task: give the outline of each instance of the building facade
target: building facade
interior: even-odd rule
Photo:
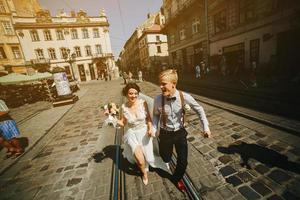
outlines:
[[[1,22],[0,29],[0,63],[1,69],[4,69],[7,73],[12,72],[23,73],[27,73],[27,69],[22,49],[14,27],[14,17],[19,16],[33,17],[36,11],[41,8],[40,7],[36,0],[29,1],[13,0],[14,1],[4,0],[0,0],[0,24]]]
[[[142,67],[140,68],[144,71],[148,71],[152,72],[157,71],[161,71],[164,66],[167,67],[168,63],[168,50],[167,39],[166,35],[161,34],[161,26],[157,24],[152,25],[154,26],[145,29],[139,39],[139,48],[140,62]]]
[[[210,55],[216,58],[221,54],[225,56],[228,67],[228,74],[234,74],[241,69],[246,69],[250,67],[252,62],[255,61],[258,67],[258,71],[264,71],[267,73],[280,73],[285,76],[289,73],[299,73],[299,67],[296,66],[300,61],[299,59],[300,55],[298,50],[300,47],[299,37],[300,33],[300,2],[293,0],[279,1],[281,0],[267,0],[263,1],[253,0],[244,0],[216,1],[210,0],[208,10],[209,16],[208,21],[209,25],[210,51]],[[217,61],[211,64],[217,65]]]
[[[121,67],[123,71],[130,71],[136,74],[139,69],[146,73],[157,70],[154,68],[161,68],[162,65],[167,65],[168,60],[165,59],[168,55],[166,37],[165,35],[161,34],[161,25],[164,21],[164,16],[159,12],[154,14],[148,14],[147,19],[139,26],[136,29],[131,36],[126,42],[123,49],[119,55]]]
[[[77,13],[73,12],[69,15],[62,11],[55,17],[51,17],[49,10],[41,10],[37,12],[35,17],[22,17],[18,16],[14,17],[14,26],[21,45],[23,48],[24,60],[36,70],[51,70],[55,67],[64,68],[69,76],[80,81],[89,81],[97,78],[106,70],[110,73],[114,73],[115,69],[108,28],[109,24],[103,9],[98,17],[89,17],[87,13],[81,10]]]
[[[164,0],[162,7],[163,13],[165,17],[165,22],[163,28],[163,33],[167,35],[168,41],[169,59],[170,65],[174,68],[176,68],[180,71],[190,72],[194,71],[195,65],[200,63],[202,60],[206,60],[207,44],[207,38],[205,26],[204,1],[194,0],[181,0],[177,1],[173,0]]]
[[[296,63],[299,63],[300,56],[298,52],[300,46],[298,37],[300,24],[299,7],[300,2],[296,0],[288,0],[284,1],[276,0],[267,0],[263,1],[253,0],[205,0],[201,1],[191,0],[164,0],[162,7],[166,20],[163,30],[168,35],[168,41],[170,62],[180,67],[184,67],[186,71],[193,72],[193,67],[201,60],[209,61],[211,69],[218,69],[221,55],[225,55],[228,67],[229,65],[228,73],[235,73],[239,67],[248,68],[251,62],[255,61],[259,67],[265,68],[268,65],[275,63],[272,67],[278,72],[298,73]]]

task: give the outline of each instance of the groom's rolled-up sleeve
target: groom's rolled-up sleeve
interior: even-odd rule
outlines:
[[[204,132],[205,131],[210,131],[209,127],[209,123],[206,116],[205,112],[202,106],[190,95],[186,93],[184,93],[184,97],[186,101],[186,103],[190,105],[192,109],[196,112],[199,117],[203,127]]]

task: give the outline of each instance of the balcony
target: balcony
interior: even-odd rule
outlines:
[[[203,3],[198,0],[185,0],[184,2],[177,4],[177,8],[173,10],[171,10],[167,13],[166,22],[165,20],[165,25],[168,26],[169,24],[170,23],[175,21],[175,19],[177,19],[183,14],[184,14],[188,13],[188,9],[194,7],[194,4],[198,3],[199,5],[204,6]]]
[[[96,53],[98,54],[93,54],[92,57],[93,59],[102,58],[106,58],[113,57],[113,54],[111,53]]]
[[[50,59],[45,58],[42,58],[38,59],[31,59],[31,63],[35,65],[49,64],[50,63]]]

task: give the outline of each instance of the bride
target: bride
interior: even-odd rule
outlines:
[[[135,83],[129,83],[122,89],[122,94],[127,97],[127,102],[122,105],[123,114],[118,122],[119,126],[124,126],[127,124],[128,129],[124,135],[124,148],[123,155],[129,162],[137,164],[142,173],[142,181],[146,186],[148,183],[148,177],[147,172],[149,169],[149,165],[154,168],[160,168],[168,172],[167,166],[159,156],[154,155],[153,144],[153,138],[154,134],[152,127],[152,122],[148,108],[147,103],[143,100],[138,98],[140,90],[139,86]]]

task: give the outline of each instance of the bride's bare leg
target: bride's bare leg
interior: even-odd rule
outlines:
[[[138,167],[139,167],[143,175],[143,182],[146,186],[148,183],[148,178],[147,173],[145,169],[145,160],[142,150],[140,146],[137,146],[134,155],[136,159]]]

